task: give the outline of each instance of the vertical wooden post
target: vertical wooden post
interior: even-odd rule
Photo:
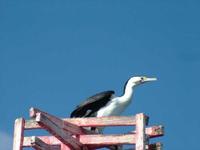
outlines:
[[[144,114],[142,113],[138,114],[136,116],[136,141],[135,150],[145,150],[145,129],[146,121],[145,117],[146,118]]]
[[[23,141],[24,137],[24,130],[25,120],[23,118],[19,118],[15,120],[14,131],[13,147],[13,150],[22,150]]]

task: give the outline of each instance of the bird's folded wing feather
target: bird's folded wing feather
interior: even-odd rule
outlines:
[[[102,92],[90,97],[75,108],[76,109],[72,112],[70,117],[72,118],[73,117],[95,117],[95,112],[99,110],[99,109],[103,107],[110,101],[112,96],[114,93],[114,91],[106,91]]]

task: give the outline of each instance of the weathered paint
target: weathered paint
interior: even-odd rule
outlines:
[[[30,141],[31,145],[30,146],[37,150],[60,150],[61,149],[61,145],[60,144],[58,145],[52,145],[54,144],[51,145],[44,142],[44,141],[37,137],[34,136],[30,138]]]
[[[82,127],[98,127],[105,126],[103,127],[110,126],[134,126],[135,124],[135,117],[133,116],[128,116],[130,117],[124,116],[111,116],[107,117],[101,117],[97,118],[93,117],[89,118],[67,118],[61,119],[67,123],[70,123],[77,126]],[[33,119],[29,120],[26,120],[25,125],[25,129],[28,130],[37,129],[41,129],[42,127]]]
[[[145,123],[146,125],[145,119],[145,115],[141,113],[142,114],[137,114],[136,117],[136,141],[135,150],[145,150],[146,139],[144,138],[146,138],[145,135]]]
[[[84,150],[93,150],[97,148],[105,147],[109,147],[113,145],[135,144],[136,150],[153,150],[161,150],[162,145],[158,143],[152,144],[147,143],[148,139],[145,137],[151,138],[161,136],[164,134],[163,126],[157,126],[145,127],[148,121],[148,117],[141,113],[134,116],[129,117],[119,116],[103,117],[99,118],[71,118],[61,119],[35,108],[30,108],[30,116],[33,120],[16,119],[15,126],[13,150],[22,150],[22,147],[32,147],[37,150]],[[87,127],[89,126],[95,127],[98,126],[136,126],[136,130],[126,134],[110,135],[103,135],[89,132],[81,127]],[[52,136],[25,137],[23,134],[24,130],[30,130],[32,129],[44,129],[48,131]]]
[[[162,125],[158,125],[156,126],[146,127],[145,129],[145,133],[149,138],[153,138],[163,136],[164,134],[164,127]],[[136,131],[132,131],[129,133],[133,133],[136,134]]]
[[[63,129],[63,124],[60,124],[59,120],[53,121],[44,114],[40,113],[37,113],[36,116],[36,121],[43,126],[43,128],[47,130],[47,131],[53,135],[65,144],[72,148],[76,149],[77,150],[81,150],[82,145],[83,144],[79,142],[79,141],[72,137],[72,133],[68,132]]]
[[[19,118],[15,120],[14,131],[13,147],[13,150],[22,150],[23,141],[24,137],[24,128],[25,120],[23,118]]]

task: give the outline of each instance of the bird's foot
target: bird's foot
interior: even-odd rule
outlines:
[[[109,146],[108,149],[111,150],[122,150],[123,146],[122,148],[122,145],[112,145],[114,146]]]

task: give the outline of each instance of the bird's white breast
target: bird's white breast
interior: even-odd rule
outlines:
[[[112,99],[106,106],[100,109],[97,113],[97,117],[108,116],[116,116],[121,114],[129,104],[131,102],[129,101],[120,101],[119,97],[115,97],[117,98]]]

